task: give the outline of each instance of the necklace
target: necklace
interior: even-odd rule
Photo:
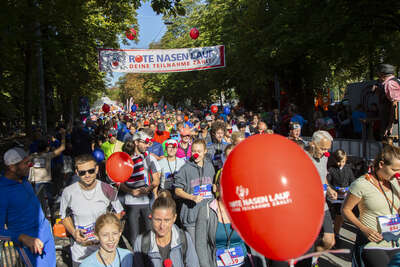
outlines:
[[[103,263],[105,267],[107,267],[107,266],[101,254],[100,250],[99,249],[98,253],[102,262]],[[116,249],[117,255],[118,255],[119,265],[121,267],[121,260],[120,255],[118,249]],[[113,260],[110,265],[111,266],[113,266]]]
[[[174,178],[174,177],[176,170],[177,166],[176,157],[175,155],[174,163],[175,161],[175,165],[173,173],[168,159],[167,157],[167,159],[168,167],[170,171],[172,177],[170,178]]]

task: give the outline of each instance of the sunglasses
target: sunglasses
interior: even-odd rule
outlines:
[[[83,176],[87,174],[85,173],[94,174],[96,170],[95,168],[91,168],[93,169],[79,171],[78,169],[78,174],[79,176]]]
[[[190,137],[190,135],[182,135],[182,137]]]

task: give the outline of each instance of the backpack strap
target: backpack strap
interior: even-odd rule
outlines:
[[[179,237],[182,243],[181,250],[182,255],[183,259],[184,266],[187,266],[186,259],[187,249],[188,247],[186,235],[184,231],[180,229],[179,230]]]
[[[145,266],[151,266],[149,260],[148,254],[150,250],[151,238],[151,230],[149,230],[142,236],[141,249],[141,253],[144,265]]]

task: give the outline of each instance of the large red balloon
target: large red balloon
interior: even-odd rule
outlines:
[[[197,28],[192,28],[190,31],[190,37],[193,39],[197,39],[199,35],[199,32]]]
[[[102,109],[104,113],[108,113],[110,110],[110,106],[107,104],[103,104]]]
[[[218,107],[216,105],[212,105],[211,108],[211,112],[213,113],[217,113],[218,111]]]
[[[135,29],[133,28],[131,28],[127,30],[126,33],[126,37],[130,40],[132,40],[136,38],[137,33]]]
[[[117,183],[122,183],[128,180],[132,174],[133,172],[133,162],[129,155],[127,153],[123,152],[115,152],[107,159],[106,164],[106,170],[107,174],[110,178],[112,180]]]
[[[310,158],[297,144],[279,135],[254,135],[240,143],[229,155],[224,165],[221,180],[222,197],[234,225],[247,244],[270,259],[279,260],[287,260],[296,258],[304,254],[312,245],[316,239],[321,229],[324,212],[324,200],[323,187],[318,173]]]

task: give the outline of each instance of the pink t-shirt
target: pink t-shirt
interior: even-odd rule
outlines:
[[[387,77],[383,83],[384,87],[385,93],[387,97],[391,102],[400,101],[400,84],[393,80],[390,80],[396,77],[393,75],[391,75]]]

